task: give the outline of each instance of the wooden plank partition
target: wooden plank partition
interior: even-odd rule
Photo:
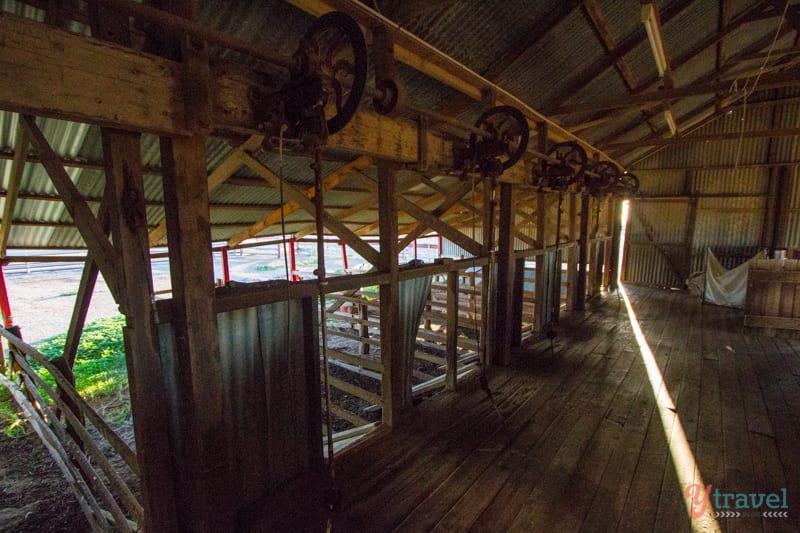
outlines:
[[[774,336],[779,333],[784,336],[800,338],[800,259],[791,260],[757,260],[748,272],[748,287],[745,306],[745,325],[756,328],[764,328],[764,333],[770,336]]]

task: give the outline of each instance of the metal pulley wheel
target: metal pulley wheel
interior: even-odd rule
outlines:
[[[399,85],[393,80],[387,79],[383,79],[376,82],[375,88],[377,93],[382,94],[382,97],[373,97],[373,107],[376,112],[382,115],[393,115],[398,109],[398,105],[401,99],[401,95]]]
[[[558,189],[565,188],[573,183],[583,176],[588,164],[588,158],[584,149],[576,142],[569,141],[555,144],[547,153],[550,158],[558,161],[554,163],[550,162],[546,162],[546,170],[547,186]]]
[[[306,76],[318,76],[321,80],[321,104],[329,135],[335,133],[342,129],[356,113],[364,92],[367,76],[367,52],[364,37],[359,26],[349,15],[339,12],[330,12],[316,19],[306,33],[296,56]]]
[[[618,181],[621,175],[620,169],[613,163],[606,161],[602,161],[595,164],[591,169],[592,174],[584,174],[584,182],[588,190],[589,194],[594,196],[601,195],[609,191],[612,186]]]
[[[475,123],[475,127],[482,131],[482,135],[478,136],[475,132],[470,137],[470,145],[477,154],[477,163],[485,163],[490,159],[497,160],[504,171],[516,163],[526,151],[529,139],[530,131],[526,118],[519,110],[511,106],[496,106],[483,113]]]
[[[640,182],[637,176],[629,172],[625,172],[617,180],[615,188],[615,192],[623,196],[631,196],[635,195],[639,192]]]

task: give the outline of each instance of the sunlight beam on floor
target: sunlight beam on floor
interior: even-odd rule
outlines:
[[[710,486],[706,486],[685,434],[683,427],[658,365],[646,339],[624,288],[620,285],[618,289],[624,301],[630,321],[656,402],[659,415],[676,472],[687,512],[690,518],[693,532],[721,532],[710,499]]]

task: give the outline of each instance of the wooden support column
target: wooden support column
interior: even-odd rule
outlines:
[[[526,258],[520,258],[515,260],[513,287],[512,290],[513,298],[511,322],[511,337],[510,341],[512,347],[520,347],[522,344],[522,334],[523,312],[524,300],[525,266]]]
[[[493,281],[495,264],[494,255],[495,222],[494,220],[495,210],[494,192],[491,180],[485,178],[482,182],[483,188],[483,218],[482,223],[483,234],[480,255],[490,259],[486,265],[482,267],[481,284],[481,315],[483,342],[479,344],[486,350],[483,356],[485,365],[491,365],[496,355],[495,332],[496,295]]]
[[[61,164],[60,159],[50,146],[38,126],[34,117],[23,114],[21,121],[32,144],[37,149],[42,163],[48,173],[64,204],[74,221],[88,249],[99,266],[108,287],[117,302],[124,308],[124,294],[119,290],[120,283],[116,269],[117,258],[116,253],[90,208],[80,192]]]
[[[600,222],[601,199],[594,198],[595,205],[594,224],[591,234],[591,238],[595,240],[593,245],[592,254],[591,281],[592,279],[591,292],[591,296],[594,297],[600,292],[603,281],[603,266],[605,259],[605,243],[599,240],[598,241]]]
[[[613,243],[611,238],[605,240],[603,268],[602,288],[608,289],[610,285],[611,273],[613,258]],[[611,237],[613,230],[616,204],[611,196],[606,196],[604,200],[607,206],[606,219],[606,227],[605,236]]]
[[[229,464],[226,437],[225,401],[214,300],[214,282],[204,142],[201,136],[161,139],[161,151],[164,180],[165,209],[172,289],[172,322],[175,335],[181,416],[184,427],[181,431],[185,446],[179,451],[178,476],[182,483],[179,520],[182,528],[197,531],[227,531],[233,527],[233,512],[236,499],[229,477]]]
[[[369,316],[369,306],[365,304],[357,304],[360,311],[359,316],[362,321],[359,327],[359,336],[363,339],[369,339],[369,327],[367,323]],[[368,355],[370,352],[370,344],[367,342],[362,342],[360,352],[363,355]]]
[[[177,473],[174,468],[166,406],[167,402],[152,304],[152,283],[147,235],[147,224],[140,153],[140,137],[137,133],[103,130],[103,148],[108,186],[112,187],[116,218],[112,224],[115,247],[119,252],[122,265],[121,288],[124,293],[126,322],[124,333],[131,401],[145,517],[145,529],[149,531],[177,531],[179,527],[177,520]]]
[[[786,230],[785,225],[781,223],[783,219],[785,210],[790,202],[790,195],[791,191],[788,177],[790,170],[784,167],[778,169],[776,184],[777,198],[773,214],[772,228],[773,226],[772,238],[769,247],[773,256],[775,251],[779,246],[780,239]]]
[[[568,250],[567,267],[567,310],[571,312],[574,308],[577,278],[578,249],[573,247]],[[575,192],[568,192],[568,232],[570,242],[574,242],[577,238],[577,204]]]
[[[536,331],[542,331],[545,325],[544,320],[547,314],[546,310],[547,296],[546,286],[547,282],[545,274],[544,261],[544,254],[536,256],[535,284],[534,297],[535,300],[534,311],[535,318],[534,325]],[[543,190],[537,191],[536,226],[537,243],[540,248],[544,248],[547,244],[545,236],[546,220],[546,196]]]
[[[693,197],[689,199],[688,214],[684,239],[684,271],[687,278],[690,276],[693,271],[693,260],[694,238],[698,207],[698,197]]]
[[[447,272],[446,332],[445,354],[446,366],[446,389],[452,391],[457,389],[457,374],[458,373],[457,362],[458,351],[457,346],[458,331],[459,275],[458,271]],[[452,262],[452,259],[446,258],[445,262]]]
[[[0,222],[0,257],[6,258],[6,250],[14,215],[16,203],[28,153],[29,141],[26,131],[21,123],[17,125],[13,159],[12,162],[4,207],[2,217],[2,222]]]
[[[578,243],[578,273],[576,283],[576,289],[574,297],[574,310],[581,311],[585,310],[587,275],[587,264],[589,224],[589,195],[584,191],[581,196],[580,233]]]
[[[145,511],[145,531],[176,531],[180,528],[178,518],[178,477],[174,462],[174,444],[171,440],[167,408],[167,397],[152,303],[153,295],[143,177],[140,150],[141,134],[103,128],[101,132],[106,175],[106,194],[100,210],[99,229],[104,243],[110,226],[113,235],[114,249],[122,265],[121,272],[117,280],[118,292],[115,297],[125,315],[124,340],[143,504]],[[78,342],[99,266],[108,284],[107,267],[103,268],[102,257],[90,248],[64,354],[73,358]],[[128,18],[91,3],[89,7],[92,32],[95,37],[125,46],[132,45]],[[111,216],[106,219],[106,210]]]
[[[510,355],[513,334],[514,312],[515,261],[513,257],[514,245],[514,238],[513,233],[515,206],[513,185],[505,183],[500,183],[499,234],[497,263],[498,275],[497,287],[495,292],[496,296],[495,315],[496,319],[495,342],[496,351],[495,355],[497,364],[505,366],[509,365],[511,360]]]
[[[393,164],[382,159],[378,163],[378,202],[380,230],[380,252],[378,262],[378,272],[390,274],[388,283],[381,284],[379,289],[380,309],[381,358],[384,371],[382,382],[383,412],[383,422],[392,427],[399,423],[402,411],[407,407],[404,403],[404,363],[399,352],[400,340],[400,332],[397,326],[399,317],[398,239],[397,235],[398,219],[398,209],[396,189],[396,170]]]
[[[622,204],[620,200],[612,196],[609,201],[612,202],[614,215],[611,224],[611,256],[609,259],[609,282],[608,286],[610,291],[615,291],[618,289],[620,242],[621,244],[621,218]]]
[[[74,364],[84,326],[99,272],[99,267],[89,252],[84,266],[68,331],[63,353],[63,357],[71,368]],[[116,205],[115,195],[112,183],[107,179],[105,192],[100,207],[98,217],[104,232],[108,233],[112,225],[111,214],[114,209],[111,205]],[[111,134],[104,130],[103,135]]]
[[[534,330],[540,332],[544,330],[547,305],[546,279],[544,265],[544,255],[536,255],[536,263],[534,297],[535,301],[534,308]],[[540,188],[537,192],[536,201],[536,238],[539,249],[547,247],[546,232],[546,195]],[[547,137],[548,133],[548,124],[540,120],[536,123],[537,137],[537,149],[542,153],[547,153],[548,149]]]

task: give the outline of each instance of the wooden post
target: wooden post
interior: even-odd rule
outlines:
[[[609,259],[609,290],[614,291],[618,289],[620,243],[621,241],[621,201],[612,196],[610,200],[614,206],[614,214],[611,227],[611,256]]]
[[[359,336],[363,339],[369,339],[369,327],[365,322],[361,322],[359,329]],[[360,311],[360,319],[363,321],[367,321],[369,316],[368,312],[369,308],[367,304],[358,304]],[[366,355],[370,353],[370,344],[367,342],[362,342],[360,352],[362,355]]]
[[[569,249],[567,263],[567,310],[572,311],[574,307],[577,277],[577,266],[578,250],[574,247]],[[568,214],[568,231],[570,242],[575,242],[577,235],[576,222],[577,220],[576,193],[570,191],[569,195]]]
[[[500,183],[499,232],[497,267],[498,271],[495,312],[496,320],[495,341],[496,351],[495,355],[497,364],[505,366],[509,365],[511,361],[510,353],[512,344],[514,317],[515,260],[513,256],[514,240],[513,234],[515,206],[513,184]]]
[[[115,297],[126,316],[126,324],[123,331],[142,497],[145,514],[144,530],[175,531],[179,530],[178,477],[174,464],[175,450],[170,439],[166,392],[152,302],[153,294],[144,188],[140,149],[140,134],[104,129],[101,133],[106,174],[107,201],[115,251],[122,266],[122,274],[118,279],[118,293]],[[95,37],[128,46],[132,44],[128,17],[89,3],[92,32]],[[90,250],[81,286],[82,294],[77,295],[87,306],[100,262]],[[107,234],[108,226],[100,216],[103,238]],[[73,334],[69,343],[77,348],[77,335]],[[75,318],[83,322],[85,316]]]
[[[574,309],[582,312],[585,308],[586,295],[587,273],[588,236],[589,214],[589,195],[583,191],[581,198],[580,233],[578,244],[578,274],[576,282],[576,287],[574,305]]]
[[[172,288],[172,322],[175,334],[181,415],[185,425],[185,449],[179,460],[179,476],[183,484],[179,509],[181,528],[199,531],[222,531],[232,529],[236,497],[231,487],[226,436],[228,431],[225,416],[225,401],[214,300],[214,283],[204,142],[201,136],[177,138],[161,138],[161,151],[164,182],[165,209]]]
[[[522,327],[523,319],[525,271],[526,258],[520,258],[515,260],[513,288],[512,289],[513,298],[511,322],[511,334],[510,343],[512,347],[520,347],[522,343]]]
[[[11,166],[2,216],[2,222],[0,222],[0,257],[6,258],[6,250],[15,211],[16,202],[27,159],[29,143],[28,137],[25,129],[21,123],[18,123],[14,149],[14,154]]]
[[[535,284],[534,293],[534,313],[535,317],[534,324],[535,331],[543,331],[547,314],[547,283],[544,266],[544,254],[536,256]],[[546,197],[544,191],[540,189],[537,193],[536,216],[536,238],[539,248],[543,249],[547,246],[546,231]],[[547,123],[539,120],[536,124],[537,134],[537,148],[542,153],[548,153],[548,143],[547,139],[548,129]]]
[[[697,197],[690,198],[688,209],[689,209],[684,240],[684,252],[685,256],[684,261],[684,270],[687,279],[691,275],[693,263],[694,236],[698,209],[698,201]]]
[[[445,355],[446,363],[446,386],[447,390],[454,391],[457,387],[457,357],[458,353],[457,346],[458,331],[459,275],[458,271],[452,271],[447,273],[446,333],[446,351]]]
[[[121,278],[125,300],[126,325],[124,331],[126,358],[143,499],[146,530],[178,531],[177,474],[174,468],[166,406],[167,399],[152,304],[152,283],[143,180],[140,155],[140,134],[103,129],[103,148],[108,184],[112,187],[116,218],[112,224],[115,247],[119,252],[123,270]]]
[[[611,270],[613,259],[613,248],[612,239],[606,238],[603,256],[604,258],[603,267],[602,288],[608,289],[610,285]],[[604,234],[608,237],[612,236],[615,214],[615,202],[613,202],[611,196],[605,198],[607,207],[606,220],[606,226]]]
[[[478,344],[486,351],[482,354],[486,365],[491,365],[496,355],[496,346],[494,342],[495,330],[496,293],[493,289],[494,263],[494,217],[495,209],[494,192],[492,180],[484,178],[483,183],[483,239],[480,249],[481,255],[490,259],[486,266],[482,267],[481,298],[481,321],[483,326],[481,334],[484,340]]]
[[[405,409],[404,400],[404,362],[398,350],[400,343],[397,325],[399,317],[398,239],[397,234],[398,222],[396,180],[396,168],[389,162],[381,159],[378,163],[378,202],[380,230],[380,250],[378,271],[390,274],[388,283],[380,285],[380,309],[381,355],[384,371],[382,382],[383,412],[383,422],[391,427],[400,422],[401,413]]]
[[[545,325],[545,318],[547,315],[547,282],[545,274],[544,262],[545,258],[544,253],[536,256],[535,284],[534,297],[535,301],[534,310],[535,319],[534,324],[536,331],[542,331]],[[540,190],[537,193],[536,223],[537,231],[537,242],[540,248],[545,248],[547,245],[545,234],[546,230],[546,197],[544,191]]]

